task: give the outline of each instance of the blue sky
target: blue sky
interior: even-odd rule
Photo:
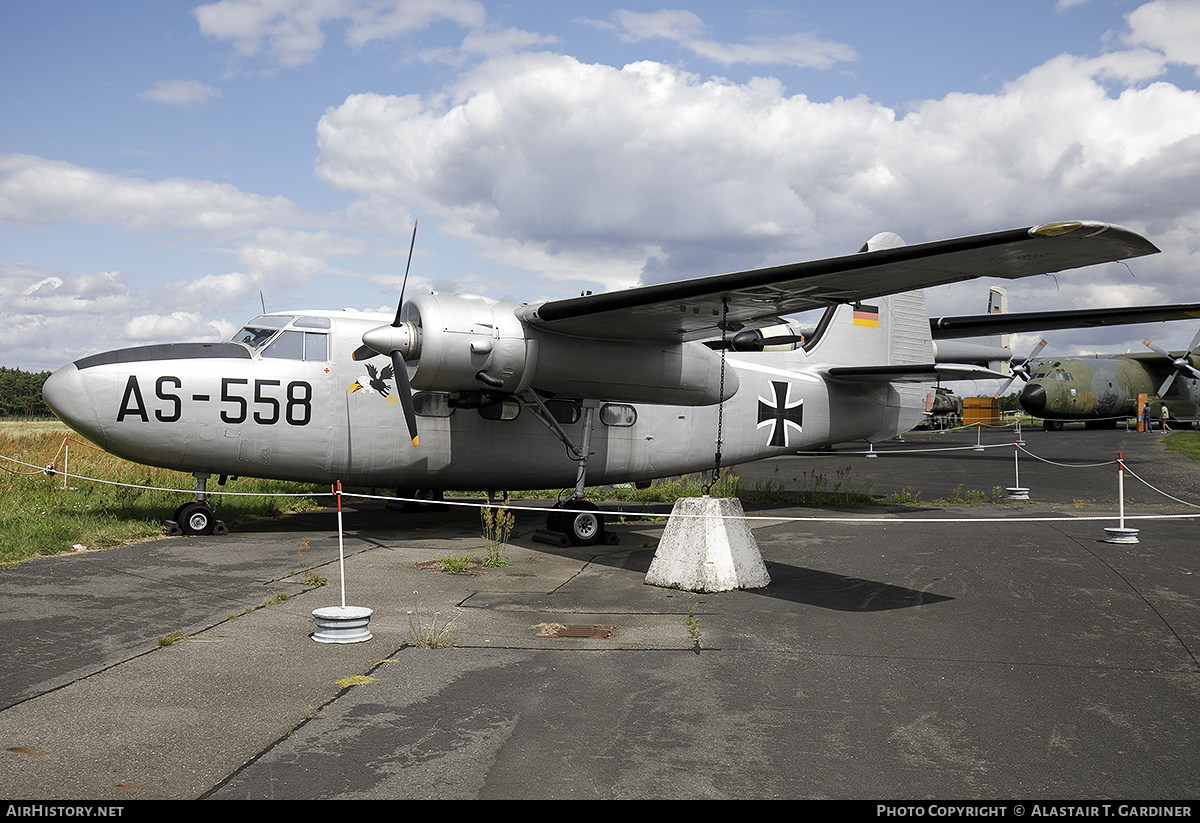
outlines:
[[[1012,311],[1200,301],[1200,92],[1200,4],[1183,0],[972,3],[598,3],[371,0],[233,0],[204,4],[63,2],[0,4],[3,127],[0,131],[0,365],[47,370],[94,351],[153,342],[225,338],[265,301],[268,308],[394,308],[414,219],[421,219],[409,288],[476,292],[524,302],[850,252],[884,229],[916,242],[1062,219],[1100,219],[1142,230],[1165,252],[1153,258],[1009,285]],[[1184,324],[1050,334],[1057,353],[1140,349],[1143,336],[1182,348],[1196,331]],[[931,312],[946,314],[981,312],[987,284],[973,283],[930,291]]]

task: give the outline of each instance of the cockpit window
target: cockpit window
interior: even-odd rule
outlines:
[[[253,351],[258,349],[270,339],[279,329],[273,328],[269,328],[250,326],[245,326],[230,341],[247,345]]]
[[[1045,369],[1037,371],[1034,375],[1034,379],[1046,379],[1064,382],[1074,382],[1073,374],[1057,367],[1052,369]]]
[[[294,319],[290,316],[276,316],[264,315],[255,318],[248,323],[233,336],[230,342],[246,344],[252,352],[257,350],[267,343],[276,332]]]
[[[280,333],[278,337],[263,351],[262,356],[283,359],[314,361],[323,361],[328,359],[328,336],[322,333],[306,332],[288,330]]]
[[[332,325],[328,317],[316,317],[302,316],[297,318],[292,325],[297,328],[322,329],[330,329]]]

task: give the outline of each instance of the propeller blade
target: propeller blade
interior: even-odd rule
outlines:
[[[994,395],[994,397],[1000,397],[1004,395],[1015,381],[1018,375],[1015,373],[1009,379]]]
[[[1046,340],[1043,338],[1026,358],[1025,363],[1026,367],[1040,352],[1047,344]]]
[[[1163,384],[1158,390],[1158,397],[1164,397],[1171,386],[1178,372],[1173,370]]]
[[[1018,377],[1027,382],[1030,376],[1029,367],[1033,360],[1047,344],[1046,340],[1042,338],[1021,364],[1012,367],[1012,376],[996,393],[993,397],[999,397],[1005,394]]]
[[[411,440],[414,447],[418,445],[418,435],[416,421],[415,408],[413,403],[411,387],[408,378],[407,367],[402,355],[398,350],[393,350],[390,354],[400,402],[403,410]]]
[[[803,335],[781,335],[762,339],[762,344],[765,348],[767,346],[784,345],[792,345],[804,342],[805,339]]]
[[[352,355],[352,359],[357,362],[358,361],[366,360],[377,355],[379,353],[367,345],[362,345],[355,350]]]
[[[407,262],[399,298],[396,315],[392,325],[399,326],[402,321],[401,316],[403,308],[403,303],[407,280],[409,273],[415,243],[418,221],[414,218],[414,227],[412,237],[410,243],[410,249]]]
[[[1187,352],[1189,354],[1193,352],[1200,344],[1200,331],[1198,331],[1196,335],[1192,340],[1188,347]]]
[[[1149,339],[1145,339],[1143,342],[1148,348],[1166,358],[1169,360],[1174,361],[1175,359],[1168,351],[1154,343]]]

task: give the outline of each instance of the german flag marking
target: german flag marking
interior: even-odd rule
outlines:
[[[874,328],[878,328],[879,320],[879,310],[877,306],[857,306],[853,312],[853,325]]]

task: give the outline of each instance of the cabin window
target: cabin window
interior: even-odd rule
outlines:
[[[619,427],[627,427],[632,426],[636,423],[637,417],[636,409],[632,406],[624,404],[606,404],[600,408],[600,416],[601,422],[608,426]]]
[[[579,420],[581,413],[581,403],[578,401],[566,400],[546,400],[545,403],[547,409],[555,421],[562,424],[572,424]]]
[[[413,395],[413,402],[415,413],[420,416],[431,417],[448,417],[454,412],[454,408],[449,405],[450,394],[443,392],[419,392]]]
[[[516,419],[520,413],[520,404],[516,401],[511,399],[507,399],[500,402],[479,408],[479,413],[482,418],[489,420],[500,420],[507,421]]]
[[[322,333],[304,332],[304,359],[307,361],[326,361],[328,358],[328,335]]]

